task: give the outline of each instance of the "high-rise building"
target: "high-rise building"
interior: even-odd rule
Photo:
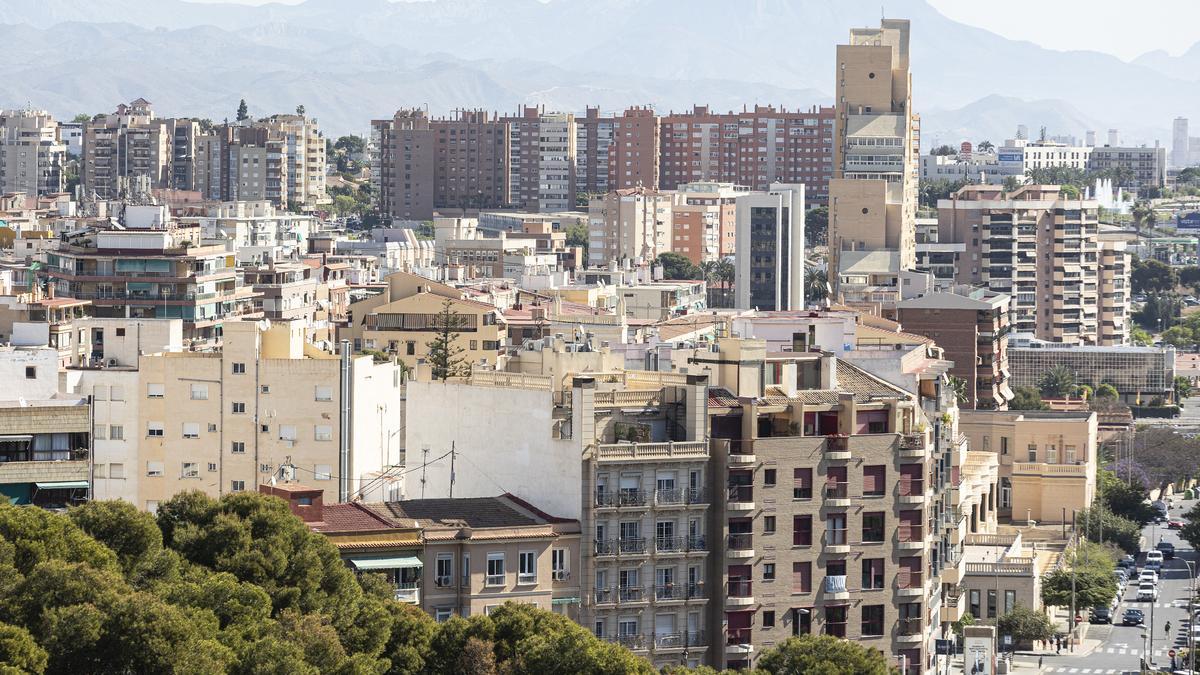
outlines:
[[[829,233],[831,278],[836,284],[842,251],[869,251],[886,250],[898,252],[900,269],[912,269],[916,264],[915,231],[918,174],[919,120],[912,108],[909,62],[909,21],[883,19],[879,28],[851,29],[849,43],[837,47],[835,82],[836,109],[833,148],[833,176],[829,189]]]
[[[0,194],[12,192],[23,192],[31,197],[62,191],[64,183],[63,169],[67,156],[67,146],[60,135],[58,123],[45,110],[2,110],[0,114]]]
[[[1185,117],[1178,117],[1173,120],[1172,130],[1171,166],[1175,168],[1182,168],[1190,165],[1189,146],[1189,138],[1188,134],[1189,120]]]
[[[673,211],[675,205],[683,203],[683,194],[671,191],[659,191],[644,187],[616,190],[592,199],[589,203],[589,233],[588,264],[593,265],[604,265],[613,260],[632,259],[652,260],[662,253],[672,251]]]
[[[819,204],[825,203],[828,182],[833,170],[831,154],[834,108],[814,107],[807,111],[778,109],[773,106],[759,106],[739,112],[714,113],[706,106],[694,106],[690,112],[668,114],[661,117],[661,188],[673,189],[681,184],[698,181],[729,182],[765,192],[771,183],[802,183],[806,185],[809,201]]]
[[[614,128],[620,124],[613,116],[602,116],[598,107],[588,107],[584,116],[576,118],[576,186],[577,192],[595,196],[608,193],[611,189],[609,181],[609,154],[614,140]]]
[[[956,282],[982,286],[1012,296],[1011,322],[1015,331],[1031,333],[1039,338],[1069,345],[1122,344],[1127,336],[1127,294],[1129,265],[1127,254],[1098,238],[1097,201],[1065,198],[1057,186],[1029,185],[1004,195],[1001,186],[969,185],[939,203],[939,242],[963,244],[964,251],[957,256]],[[1108,323],[1098,320],[1103,310],[1112,318]],[[1102,253],[1103,249],[1112,247],[1112,253]]]
[[[805,186],[793,184],[772,184],[767,192],[742,194],[736,198],[737,220],[737,243],[735,262],[735,307],[743,309],[756,308],[766,310],[798,310],[804,308],[804,242]]]
[[[588,108],[585,117],[576,118],[576,160],[575,179],[577,192],[593,195],[603,194],[611,190],[635,187],[657,188],[659,184],[660,156],[659,119],[650,107],[631,107],[619,115],[601,116],[598,108]]]
[[[207,199],[225,201],[270,201],[278,206],[314,207],[329,201],[325,189],[325,139],[313,121],[301,115],[278,115],[255,122],[218,125],[207,133],[200,133],[193,128],[174,135],[175,159],[175,187],[197,189]],[[186,147],[194,147],[194,160],[187,164]],[[189,182],[185,165],[194,173]]]
[[[119,104],[113,114],[99,115],[85,125],[83,143],[83,159],[80,177],[86,196],[102,199],[113,199],[147,193],[152,189],[171,187],[170,176],[173,165],[171,120],[156,118],[151,103],[141,97],[128,104]]]
[[[1088,163],[1088,169],[1095,172],[1116,171],[1124,173],[1127,177],[1120,181],[1121,186],[1140,190],[1153,189],[1160,189],[1165,186],[1166,172],[1166,149],[1157,145],[1150,147],[1145,146],[1137,147],[1104,146],[1092,149]]]
[[[683,203],[676,203],[673,208],[672,221],[673,234],[671,238],[673,251],[685,256],[695,264],[717,260],[734,255],[736,239],[737,196],[747,193],[749,189],[728,183],[692,182],[677,186],[677,192],[682,194]]]
[[[506,124],[509,139],[507,168],[508,172],[508,184],[507,203],[518,208],[541,212],[557,212],[575,208],[575,183],[577,131],[574,114],[546,112],[542,108],[525,106],[519,115],[500,119]]]
[[[325,138],[314,120],[302,114],[278,114],[253,123],[269,130],[284,141],[288,201],[311,206],[327,202],[326,187],[326,147]]]

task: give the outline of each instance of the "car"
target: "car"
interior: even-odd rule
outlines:
[[[1154,601],[1158,599],[1159,593],[1157,585],[1149,582],[1143,582],[1139,584],[1136,599],[1139,601]]]
[[[1099,606],[1092,609],[1089,618],[1089,622],[1094,624],[1099,623],[1104,623],[1111,624],[1113,619],[1113,614],[1111,609],[1106,606]]]
[[[1145,616],[1142,610],[1130,608],[1125,610],[1122,617],[1122,624],[1126,626],[1140,625],[1144,623]]]
[[[1175,547],[1173,543],[1169,542],[1160,542],[1155,548],[1162,553],[1165,560],[1169,560],[1175,558]]]
[[[1178,530],[1183,528],[1185,524],[1183,520],[1171,519],[1173,520],[1168,520],[1167,525],[1168,529],[1174,529]]]
[[[1140,574],[1138,578],[1139,584],[1146,582],[1157,584],[1159,580],[1157,572],[1149,569],[1144,569]]]
[[[1151,550],[1146,552],[1145,557],[1147,563],[1153,562],[1157,562],[1161,563],[1164,558],[1162,551],[1157,550]]]

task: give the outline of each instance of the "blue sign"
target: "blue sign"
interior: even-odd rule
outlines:
[[[1200,229],[1200,212],[1191,212],[1177,216],[1177,225],[1178,229]]]
[[[1023,162],[1023,154],[1019,153],[1014,154],[1010,153],[1002,153],[998,155],[998,161],[1001,162],[1015,162],[1013,163]]]

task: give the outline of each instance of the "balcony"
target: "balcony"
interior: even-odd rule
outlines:
[[[897,623],[897,641],[902,642],[920,642],[923,637],[923,627],[921,618],[902,618]]]
[[[900,504],[920,504],[926,502],[926,497],[923,479],[919,478],[900,477],[898,495]]]
[[[648,601],[648,595],[645,589],[639,586],[622,586],[617,589],[617,597],[618,601],[624,604],[640,603]]]
[[[664,536],[654,538],[655,546],[655,552],[659,554],[677,554],[686,552],[688,549],[688,537],[682,536]]]
[[[752,642],[752,632],[750,628],[741,628],[739,629],[728,629],[725,636],[726,652],[727,655],[748,655],[753,653],[754,648]]]
[[[619,553],[623,555],[643,555],[647,553],[647,546],[646,539],[638,537],[636,538],[623,538],[616,540]]]
[[[671,506],[682,505],[686,503],[686,499],[685,490],[681,488],[664,488],[662,489],[656,489],[654,493],[654,504],[661,506]]]
[[[688,488],[684,490],[686,503],[689,505],[698,505],[703,506],[710,503],[706,488]]]
[[[922,573],[918,571],[906,570],[901,568],[897,575],[897,596],[918,596],[924,594],[923,578]]]
[[[621,646],[631,650],[644,650],[647,648],[645,636],[636,634],[628,635],[607,636],[602,638],[603,640],[621,645]]]
[[[919,433],[909,433],[901,434],[899,445],[899,456],[902,458],[920,458],[925,456],[926,452],[926,435],[923,431]]]
[[[660,442],[656,443],[631,443],[601,444],[598,449],[597,458],[599,462],[643,460],[698,460],[705,461],[709,458],[708,443],[704,441]]]
[[[617,599],[616,589],[612,588],[595,588],[593,591],[594,603],[597,605],[601,605],[614,604]]]
[[[744,511],[753,510],[755,506],[753,498],[753,486],[749,485],[730,485],[727,491],[727,509],[731,511]]]
[[[850,552],[850,548],[847,529],[844,528],[840,529],[827,529],[824,534],[823,540],[826,552],[832,554],[845,554]]]
[[[728,465],[742,467],[755,464],[756,460],[754,449],[753,440],[729,439],[725,441],[728,445]]]
[[[691,647],[697,647],[708,646],[707,637],[703,631],[695,631],[693,632],[661,633],[657,633],[653,635],[654,646],[656,650],[661,650],[684,649]]]
[[[396,585],[394,588],[394,597],[397,601],[409,604],[420,605],[420,590],[417,582],[405,582]]]
[[[45,483],[90,481],[90,471],[87,448],[74,451],[67,451],[62,454],[71,458],[59,460],[0,461],[0,483]]]
[[[600,508],[632,508],[645,507],[647,503],[647,493],[641,490],[629,489],[622,489],[615,492],[607,490],[597,490],[595,494],[596,506]]]
[[[850,506],[850,497],[847,482],[827,482],[825,485],[824,494],[825,500],[824,505],[828,507],[841,508]]]
[[[846,575],[827,575],[824,580],[823,591],[826,600],[837,600],[849,598],[849,591],[847,587],[847,579]]]
[[[838,461],[851,459],[851,452],[849,443],[850,439],[845,435],[831,435],[826,438],[825,452],[824,455],[826,459]]]
[[[730,607],[744,607],[754,604],[754,599],[752,591],[752,583],[749,579],[734,578],[730,578],[727,587],[726,605]]]
[[[753,557],[754,553],[753,542],[751,533],[733,533],[728,535],[727,542],[727,555],[732,558],[744,558]]]
[[[898,526],[897,535],[897,547],[906,550],[922,549],[925,545],[923,529],[921,525],[902,525]]]
[[[966,604],[961,595],[956,589],[952,592],[947,592],[944,596],[942,605],[940,609],[940,621],[945,622],[952,622],[959,621],[965,613],[965,608]]]

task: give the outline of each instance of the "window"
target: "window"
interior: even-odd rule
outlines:
[[[164,463],[156,461],[147,461],[147,476],[152,477],[161,477],[164,472]]]
[[[1001,455],[1008,455],[1008,437],[1000,437],[1001,447]]]
[[[104,385],[95,385],[93,388],[93,399],[96,401],[102,401],[107,400],[108,394],[108,387]]]
[[[536,552],[528,551],[523,551],[519,553],[519,566],[518,583],[527,584],[536,583],[537,575],[536,565],[537,563],[537,556]]]
[[[793,517],[793,546],[812,546],[812,515],[797,515]]]
[[[210,472],[214,472],[218,470],[218,464],[214,463],[209,462],[211,463],[207,463],[208,471]]]
[[[273,472],[273,465],[269,463],[260,463],[260,472],[268,474]]]
[[[315,464],[314,479],[317,480],[331,480],[331,465]]]
[[[232,364],[232,374],[244,374],[246,371],[245,367],[245,363],[236,362]]]
[[[1064,462],[1068,464],[1075,464],[1077,460],[1076,459],[1076,446],[1072,445],[1066,445],[1064,449],[1065,451]]]
[[[125,477],[124,467],[123,463],[111,463],[109,466],[109,478],[114,479],[124,479]]]
[[[198,463],[194,462],[183,462],[181,468],[181,478],[198,478],[199,474]]]
[[[163,398],[165,394],[165,385],[154,383],[148,383],[147,388],[147,398]]]
[[[244,402],[232,402],[232,408],[231,412],[234,414],[245,414],[246,410]]]
[[[270,392],[270,386],[268,385],[261,385],[260,388],[260,393],[263,394],[269,394]]]
[[[569,574],[567,564],[567,549],[552,549],[552,578],[556,581],[561,581],[569,578]]]
[[[269,433],[269,425],[267,424],[261,424],[260,427],[260,432],[263,433]]]
[[[245,490],[245,482],[241,480],[231,480],[231,492],[240,492]]]
[[[844,605],[832,606],[827,605],[824,609],[825,619],[825,634],[841,638],[846,638],[846,629],[848,610],[848,606]]]
[[[868,512],[863,514],[862,527],[862,541],[865,543],[883,543],[885,534],[885,514],[882,512]]]
[[[199,384],[193,383],[190,387],[190,396],[192,400],[208,400],[208,388],[207,384]]]
[[[461,585],[469,591],[470,583],[470,553],[464,553],[462,557],[461,574],[462,578]]]
[[[316,425],[314,428],[314,437],[316,441],[332,441],[332,426],[328,425]]]
[[[776,485],[776,469],[765,469],[764,472],[764,486],[771,487]]]
[[[982,616],[980,612],[980,591],[977,589],[971,589],[969,592],[969,607],[968,611],[974,616]]]
[[[315,387],[315,400],[327,402],[333,400],[333,387],[325,385],[320,385]]]
[[[773,628],[775,625],[775,612],[772,610],[764,610],[762,616],[762,628]]]
[[[798,468],[793,471],[794,476],[793,499],[812,499],[812,468]]]
[[[764,516],[763,525],[764,534],[772,534],[776,532],[776,516]]]
[[[862,616],[861,636],[882,636],[884,629],[884,605],[871,605],[862,607]]]
[[[124,401],[123,387],[119,385],[113,385],[110,389],[110,401]]]
[[[97,424],[94,428],[93,435],[95,440],[105,440],[106,438],[107,426],[103,424]]]
[[[811,561],[805,561],[803,562],[793,562],[792,567],[793,578],[792,589],[792,593],[812,593],[812,565]]]
[[[503,586],[505,574],[505,553],[489,553],[487,557],[487,565],[485,585],[490,587]]]
[[[231,444],[231,454],[245,454],[245,443],[241,441],[232,441]]]
[[[296,438],[296,427],[293,425],[279,425],[279,440],[294,441]]]
[[[874,497],[885,495],[886,476],[886,466],[882,465],[863,466],[863,493],[864,497]]]
[[[25,366],[25,375],[26,379],[36,379],[37,375],[37,370],[36,366]]]
[[[198,423],[187,422],[182,424],[182,434],[184,439],[195,439],[199,437],[200,431],[200,427]]]
[[[1032,463],[1037,462],[1037,444],[1028,444],[1028,461]]]
[[[437,607],[434,611],[434,618],[439,624],[447,621],[453,616],[453,612],[452,608],[444,607]]]
[[[992,619],[996,618],[997,612],[997,594],[995,589],[989,589],[987,592],[987,618]]]
[[[126,334],[126,329],[124,328],[117,328],[115,329],[116,337],[124,337]]]
[[[1010,613],[1014,610],[1016,603],[1016,594],[1015,590],[1004,590],[1004,613],[1006,614]]]
[[[776,567],[774,563],[764,563],[763,568],[763,581],[771,581],[775,580],[775,575]]]
[[[453,571],[452,567],[453,561],[452,554],[446,553],[438,553],[435,564],[435,586],[440,587],[448,587],[452,585],[453,575]]]
[[[148,422],[147,427],[147,437],[162,437],[164,434],[164,426],[162,422]]]
[[[811,634],[813,608],[792,608],[791,613],[793,618],[792,629],[792,635],[794,636]]]
[[[864,559],[862,562],[862,583],[861,585],[863,590],[879,590],[884,588],[884,559],[879,558],[877,559]]]

